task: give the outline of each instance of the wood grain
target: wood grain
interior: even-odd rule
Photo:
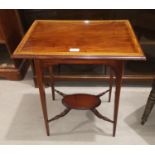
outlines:
[[[105,59],[141,59],[144,61],[145,57],[128,20],[109,20],[87,21],[82,21],[73,20],[69,21],[57,20],[36,20],[32,25],[19,45],[15,51],[13,55],[14,58],[56,58],[62,57],[67,58],[72,58],[99,57]],[[70,52],[70,48],[78,48],[80,52]]]
[[[100,105],[101,101],[98,96],[87,94],[73,94],[71,95],[67,95],[62,99],[62,103],[67,107],[73,109],[79,109],[84,110],[88,109],[86,110],[92,109]]]

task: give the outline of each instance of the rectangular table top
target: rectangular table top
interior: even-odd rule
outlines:
[[[13,58],[57,58],[88,58],[109,59],[130,60],[134,59],[137,60],[144,60],[145,57],[141,48],[138,42],[131,26],[128,20],[97,20],[99,21],[85,20],[36,20],[32,25],[16,49],[13,55]]]

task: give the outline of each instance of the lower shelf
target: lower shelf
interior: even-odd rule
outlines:
[[[62,101],[63,104],[67,107],[71,109],[75,109],[86,110],[93,109],[98,106],[100,105],[101,101],[98,96],[87,94],[71,94],[73,95],[68,95],[64,96],[63,100]]]

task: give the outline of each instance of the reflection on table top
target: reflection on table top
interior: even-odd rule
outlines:
[[[95,57],[103,59],[146,59],[137,40],[130,24],[128,20],[108,20],[88,21],[90,20],[81,21],[71,20],[73,21],[55,20],[36,20],[32,25],[15,51],[13,55],[14,58],[52,58],[56,57],[75,58]]]

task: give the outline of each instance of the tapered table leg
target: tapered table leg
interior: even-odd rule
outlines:
[[[123,62],[120,62],[116,68],[115,72],[116,78],[115,82],[116,88],[115,93],[114,108],[114,117],[113,132],[113,136],[115,136],[116,132],[117,121],[118,113],[119,106],[119,102],[121,87],[122,80],[123,70]]]
[[[55,92],[54,79],[53,66],[51,66],[47,69],[49,69],[50,81],[51,89],[52,95],[52,99],[55,100]]]
[[[51,135],[50,134],[49,130],[48,117],[47,111],[46,100],[45,91],[43,79],[42,67],[40,61],[41,60],[36,60],[38,59],[34,60],[36,75],[36,80],[38,85],[40,96],[42,109],[44,118],[44,121],[46,129],[47,136]]]
[[[110,75],[109,88],[109,96],[108,100],[110,103],[111,99],[112,88],[113,80],[113,76],[111,68],[110,71]]]
[[[37,82],[35,77],[36,73],[35,71],[34,60],[31,60],[31,67],[33,75],[34,86],[37,87],[38,87]]]

